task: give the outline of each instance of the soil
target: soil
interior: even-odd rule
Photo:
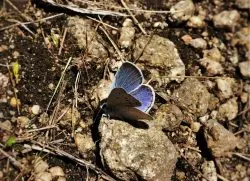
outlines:
[[[75,144],[73,130],[89,135],[93,129],[93,116],[98,103],[94,97],[93,91],[104,76],[107,66],[113,71],[110,66],[105,64],[106,60],[101,60],[88,54],[86,49],[79,48],[76,40],[68,31],[62,45],[64,33],[67,27],[67,18],[73,16],[88,17],[79,13],[62,8],[55,7],[38,1],[22,0],[12,0],[13,5],[20,10],[17,12],[7,0],[0,3],[0,73],[8,78],[8,85],[0,88],[0,122],[10,121],[10,129],[0,129],[0,149],[5,151],[0,153],[0,180],[35,180],[37,174],[34,170],[34,160],[39,156],[51,167],[58,166],[63,169],[66,180],[72,181],[85,180],[108,180],[110,174],[101,163],[98,149],[82,153]],[[197,157],[194,151],[180,154],[172,177],[172,181],[185,180],[205,180],[202,166],[203,160],[214,161],[219,180],[248,180],[250,176],[250,137],[249,106],[246,110],[246,103],[242,103],[238,94],[238,113],[245,110],[244,114],[240,114],[232,120],[220,122],[226,129],[234,133],[240,132],[237,136],[245,145],[237,147],[235,152],[243,154],[245,158],[226,154],[219,158],[215,158],[207,148],[207,144],[201,128],[196,134],[196,149],[202,158]],[[152,22],[142,13],[137,13],[136,18],[144,27],[149,36],[156,34],[169,39],[174,43],[186,68],[186,75],[190,76],[199,69],[203,77],[208,75],[205,68],[199,65],[198,60],[203,54],[202,50],[186,45],[180,37],[187,34],[195,38],[202,37],[203,29],[187,27],[186,22],[177,23],[170,21],[167,14],[156,14],[151,16]],[[204,8],[209,17],[224,10],[235,9],[241,14],[241,21],[233,32],[222,29],[215,28],[211,19],[205,19],[207,24],[206,29],[210,37],[216,37],[228,47],[221,52],[227,62],[222,64],[225,70],[221,77],[230,77],[235,79],[239,85],[249,85],[249,78],[242,76],[238,67],[232,67],[228,59],[231,50],[238,49],[239,62],[246,60],[246,49],[244,45],[232,44],[228,37],[233,37],[236,31],[249,24],[249,10],[240,9],[231,1],[194,1],[196,8]],[[189,143],[184,133],[188,132],[184,127],[190,127],[188,121],[183,121],[178,129],[164,132],[179,150],[193,145]],[[65,110],[75,105],[75,82],[79,71],[82,75],[77,83],[78,100],[77,109],[81,117],[76,121],[75,128],[70,122],[65,125],[60,123]],[[137,1],[127,1],[127,5],[137,4],[142,10],[168,10],[173,5],[172,0],[167,6],[163,1],[157,0],[157,2],[148,0],[143,2]],[[27,150],[27,145],[40,145],[42,149],[44,144],[53,147],[53,151],[60,149],[80,159],[87,161],[96,166],[94,168],[86,166],[71,158],[56,153],[50,154],[45,151],[34,149]],[[112,34],[112,29],[107,29],[113,40],[117,44],[119,37],[119,31],[126,17],[116,17],[107,15],[102,17],[102,22],[118,28],[118,33]],[[106,43],[105,47],[108,51],[108,59],[111,63],[119,58],[108,38],[99,28],[100,23],[93,21],[93,26]],[[7,27],[18,22],[33,21],[52,16],[59,13],[64,14],[42,22],[31,23],[24,26],[18,25]],[[81,3],[81,7],[90,8],[96,7],[112,11],[112,8],[87,1],[85,4]],[[158,90],[176,90],[180,85],[176,82],[172,82],[167,85],[159,88]],[[42,115],[48,120],[59,119],[56,129],[46,127],[52,125],[42,120]],[[162,29],[153,27],[155,21],[166,21],[169,26]],[[31,121],[22,127],[17,120],[19,116],[25,116]],[[20,81],[16,81],[13,69],[13,62],[18,62],[19,68],[18,76]],[[132,57],[133,48],[123,49],[123,54],[127,57]],[[63,73],[68,61],[72,56],[72,61],[65,72],[64,79],[60,82]],[[119,1],[108,1],[109,5],[123,7]],[[155,105],[161,105],[164,101],[161,97],[157,97]],[[143,34],[136,25],[135,38]],[[32,109],[34,105],[40,106],[37,115]],[[15,138],[14,144],[7,146],[11,136]],[[11,158],[19,162],[23,166],[15,166]],[[59,45],[52,40],[59,35]],[[58,82],[62,83],[53,97]],[[44,127],[45,129],[32,132],[28,131]],[[227,100],[220,99],[218,105],[223,104]],[[17,98],[21,104],[11,102]],[[90,17],[98,20],[97,14]],[[209,93],[217,93],[212,88]],[[59,1],[58,2],[65,4],[69,1]],[[61,46],[62,50],[60,56],[58,53]],[[147,76],[147,68],[143,71]],[[51,144],[52,140],[59,143]],[[105,1],[97,1],[101,3],[108,3]],[[119,11],[126,14],[126,10]],[[0,86],[3,85],[0,77]],[[72,0],[72,4],[78,2]],[[206,78],[200,81],[205,82]],[[27,31],[27,27],[32,33]]]

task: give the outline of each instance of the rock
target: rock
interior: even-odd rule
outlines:
[[[178,127],[181,123],[183,119],[183,115],[180,109],[176,106],[172,104],[162,104],[157,110],[154,116],[154,121],[152,121],[152,125],[155,127],[159,127],[159,130],[163,130],[162,129],[166,130],[171,131]]]
[[[1,120],[0,122],[0,129],[8,131],[11,131],[12,127],[12,125],[10,121],[8,120],[4,121],[2,122]]]
[[[14,51],[12,54],[13,58],[16,59],[20,56],[20,53],[18,51]]]
[[[34,172],[37,173],[42,173],[46,171],[49,167],[48,163],[44,161],[43,161],[41,157],[39,157],[35,159],[34,164]]]
[[[92,137],[88,135],[84,135],[79,133],[76,133],[74,139],[75,139],[75,143],[77,147],[77,148],[80,152],[83,155],[87,155],[88,152],[91,151],[95,150],[95,143],[93,141]]]
[[[193,115],[198,117],[203,116],[206,114],[209,104],[210,98],[210,94],[206,88],[201,82],[196,79],[192,78],[188,78],[183,82],[179,88],[174,91],[172,96],[174,101],[176,101],[175,104],[179,107],[185,112],[193,114]]]
[[[192,122],[191,125],[191,130],[196,133],[200,130],[201,124],[198,122]]]
[[[63,176],[65,176],[64,172],[62,168],[58,166],[54,166],[56,167],[51,167],[49,170],[49,171],[52,175],[52,177]]]
[[[250,94],[245,92],[242,92],[240,96],[242,104],[243,103],[247,103],[248,99],[250,100]]]
[[[61,177],[58,177],[57,181],[67,181],[65,177],[59,176]]]
[[[1,45],[0,48],[0,53],[5,51],[8,50],[8,46],[4,45]]]
[[[10,100],[10,105],[15,108],[19,105],[21,104],[20,100],[15,98],[16,97],[12,97]]]
[[[250,9],[250,4],[249,0],[236,0],[235,5],[236,3],[236,6],[242,9]]]
[[[139,57],[138,63],[143,63],[141,64],[147,66],[147,70],[149,70],[151,74],[151,77],[155,80],[160,84],[164,84],[164,85],[172,80],[181,81],[184,79],[182,78],[177,78],[174,76],[184,76],[185,74],[185,66],[181,59],[175,46],[171,41],[166,38],[158,36],[159,35],[153,35],[151,38],[147,36],[141,36],[140,38],[136,39],[136,43],[134,53],[135,60]],[[150,69],[149,67],[154,67],[154,69]],[[168,78],[166,77],[173,77],[172,79]],[[160,72],[161,70],[161,76],[159,76]]]
[[[9,78],[5,75],[0,72],[0,95],[4,93],[5,89],[7,86],[9,82]]]
[[[207,74],[210,76],[218,75],[223,74],[224,70],[222,66],[219,62],[206,58],[203,58],[199,60],[200,65],[204,67],[205,69],[206,67]]]
[[[52,181],[52,174],[48,172],[41,172],[35,175],[35,181]]]
[[[225,152],[227,152],[233,150],[237,145],[238,139],[234,136],[235,135],[226,129],[220,124],[215,120],[209,119],[205,126],[204,136],[206,140],[208,148],[209,148],[213,155],[213,156],[217,157],[224,156]]]
[[[170,180],[177,160],[177,153],[174,146],[162,131],[152,128],[145,130],[136,128],[125,122],[117,120],[109,120],[103,117],[100,122],[99,131],[101,135],[100,148],[100,152],[103,164],[120,180],[136,180],[140,179],[145,180],[156,180],[161,181]]]
[[[135,29],[133,25],[133,23],[131,19],[126,19],[123,24],[123,28],[122,26],[120,37],[118,42],[122,49],[123,48],[128,48],[132,46],[135,34]]]
[[[202,181],[217,181],[217,173],[215,165],[213,161],[204,161],[204,162],[201,167],[203,175],[203,177]]]
[[[222,120],[233,120],[237,115],[238,111],[238,107],[237,98],[235,97],[231,99],[230,99],[225,103],[221,105],[220,106],[218,110],[217,119]]]
[[[188,26],[190,27],[197,28],[201,28],[205,26],[205,24],[204,19],[200,16],[192,16],[187,23]]]
[[[217,86],[220,92],[219,91],[219,95],[218,97],[223,100],[224,99],[230,98],[233,94],[233,87],[235,84],[235,79],[231,78],[218,78],[220,79],[216,79]]]
[[[195,38],[197,39],[192,39],[190,43],[191,46],[195,48],[204,49],[208,48],[207,47],[207,42],[202,38]]]
[[[243,76],[247,78],[250,78],[250,61],[243,61],[245,62],[240,62],[239,65],[240,71]]]
[[[105,61],[105,58],[109,57],[107,51],[104,46],[105,44],[104,40],[101,37],[97,32],[92,26],[92,21],[90,20],[85,19],[77,17],[71,17],[69,18],[68,19],[68,23],[69,31],[77,41],[79,48],[88,49],[88,53],[93,57],[99,58],[99,60],[101,60]]]
[[[38,105],[33,105],[31,108],[31,110],[32,114],[37,115],[40,113],[40,106]]]
[[[184,42],[186,45],[191,44],[189,43],[193,40],[191,36],[187,34],[181,37],[181,38]]]
[[[59,124],[64,127],[68,129],[71,129],[72,125],[72,122],[75,126],[76,125],[79,123],[81,117],[79,111],[75,108],[72,109],[71,107],[66,107],[61,110],[61,115],[62,115],[64,116],[60,119]]]
[[[229,11],[224,11],[214,16],[213,19],[214,26],[218,28],[224,28],[228,29],[232,31],[234,31],[235,28],[238,23],[238,22],[240,18],[240,14],[236,10],[233,10]]]
[[[236,35],[233,40],[234,43],[237,43],[244,46],[247,49],[243,52],[245,52],[245,56],[249,62],[250,60],[250,24],[249,26],[241,28],[236,34]]]
[[[203,50],[203,57],[214,61],[220,62],[224,62],[224,58],[221,54],[220,50],[217,48],[213,48],[208,50]]]
[[[30,125],[30,119],[27,117],[23,116],[19,116],[17,119],[17,125],[21,128],[28,128]]]
[[[194,14],[195,8],[194,4],[193,4],[192,0],[182,0],[178,2],[178,3],[171,7],[170,11],[171,17],[174,21],[176,21],[181,22],[186,21]]]

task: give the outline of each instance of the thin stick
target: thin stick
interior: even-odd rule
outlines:
[[[68,28],[65,28],[62,41],[61,41],[59,50],[58,55],[61,55],[61,53],[65,39],[67,32]]]
[[[229,181],[229,180],[217,173],[217,176],[220,180],[225,181]]]
[[[61,81],[62,81],[65,75],[65,73],[72,59],[72,57],[70,57],[62,73],[58,83],[52,96],[46,109],[46,114],[48,110],[55,95],[60,85],[61,85]]]
[[[135,24],[137,25],[144,35],[148,35],[147,34],[145,30],[140,24],[139,22],[135,17],[127,5],[124,1],[125,0],[121,0],[122,5],[124,6],[132,18]]]
[[[239,153],[234,153],[232,154],[241,158],[250,162],[250,158],[247,157]]]
[[[61,16],[65,13],[62,13],[58,14],[44,18],[38,20],[25,22],[19,22],[2,28],[0,28],[0,32],[1,31],[17,26],[18,26],[22,24],[22,25],[26,25],[35,23],[48,20],[54,18],[59,17],[57,16]]]
[[[117,30],[118,32],[119,29],[115,27],[103,22],[89,16],[86,17],[88,18],[99,23],[101,23],[101,24],[113,29]]]
[[[165,78],[194,78],[209,79],[218,79],[221,78],[219,79],[227,78],[229,77],[216,77],[202,76],[160,76],[158,77]]]
[[[10,19],[7,21],[14,22],[15,22],[22,26],[22,27],[34,36],[36,34],[32,32],[26,25],[19,21],[14,19]]]
[[[51,126],[47,126],[40,128],[29,130],[28,129],[27,133],[40,131],[50,129],[57,128],[57,126],[53,125],[49,125]]]
[[[116,51],[123,62],[125,61],[123,56],[118,47],[114,42],[107,32],[104,28],[100,26],[99,28],[102,30],[109,40],[114,48],[115,48]]]
[[[131,11],[143,12],[148,13],[153,13],[166,14],[178,12],[182,12],[188,9],[189,9],[191,8],[182,9],[184,10],[174,11],[169,11],[171,10],[167,11],[155,10],[150,10],[136,9],[130,8]],[[110,8],[122,10],[127,10],[126,8],[112,5],[110,4],[106,4],[98,2],[88,1],[84,1],[87,4],[93,5],[108,6]],[[82,0],[77,0],[81,2],[82,2]]]
[[[2,149],[0,147],[0,152],[10,160],[13,165],[21,170],[23,169],[23,167],[19,161],[18,161],[13,157],[6,152]]]
[[[11,1],[7,0],[4,1],[6,2],[15,10],[27,21],[33,20],[32,19],[32,18],[27,16],[20,11]]]

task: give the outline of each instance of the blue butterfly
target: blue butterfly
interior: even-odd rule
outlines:
[[[112,85],[110,94],[105,100],[101,101],[101,108],[104,114],[112,118],[117,118],[123,120],[139,120],[144,119],[149,120],[153,118],[148,114],[154,103],[155,99],[155,93],[153,88],[149,85],[143,84],[144,78],[142,73],[140,69],[134,64],[130,62],[124,62],[121,66],[117,72],[115,76],[115,80]]]

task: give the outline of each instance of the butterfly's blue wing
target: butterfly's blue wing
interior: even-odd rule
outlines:
[[[155,99],[155,93],[153,89],[150,85],[142,84],[142,85],[138,87],[138,88],[131,92],[130,91],[130,95],[131,95],[139,101],[141,102],[141,106],[137,107],[136,108],[142,111],[147,113],[152,107],[154,103]]]
[[[115,81],[112,86],[112,90],[114,88],[122,88],[128,93],[129,93],[139,87],[142,83],[144,78],[143,79],[143,75],[140,69],[137,68],[136,65],[130,62],[124,62],[118,71],[115,76]]]

